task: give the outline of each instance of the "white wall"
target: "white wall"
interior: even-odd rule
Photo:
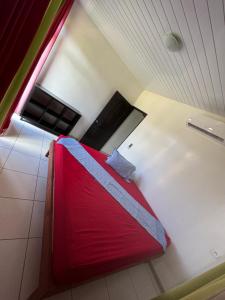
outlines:
[[[65,24],[64,29],[59,39],[40,76],[38,82],[45,88],[74,107],[81,112],[82,117],[72,132],[75,137],[80,137],[94,120],[116,90],[120,91],[123,96],[131,103],[135,102],[143,88],[123,63],[85,12],[80,4],[76,1]]]
[[[185,126],[188,116],[198,113],[211,114],[149,92],[144,91],[134,105],[149,114],[121,146],[118,151],[137,166],[137,181],[141,189],[168,232],[172,240],[172,245],[164,256],[154,261],[154,266],[165,288],[170,288],[188,279],[225,260],[225,147],[217,142]],[[222,256],[216,260],[209,252],[214,249]],[[133,147],[128,149],[129,143],[133,143]]]

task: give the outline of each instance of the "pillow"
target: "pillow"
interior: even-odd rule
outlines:
[[[106,163],[112,167],[120,176],[127,180],[131,180],[133,172],[136,170],[135,166],[133,165],[121,155],[120,154],[117,150],[114,150],[111,155],[107,158]]]

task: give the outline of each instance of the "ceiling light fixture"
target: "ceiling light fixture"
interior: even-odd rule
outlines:
[[[177,34],[170,32],[172,33],[165,33],[163,36],[163,42],[166,48],[171,51],[173,52],[178,51],[182,48],[183,44],[181,39]]]

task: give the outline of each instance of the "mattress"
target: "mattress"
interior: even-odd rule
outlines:
[[[117,270],[121,269],[163,253],[162,246],[120,205],[68,151],[63,145],[55,144],[54,151],[54,211],[53,234],[53,272],[54,278],[57,283],[65,284],[72,283],[77,284]],[[106,155],[85,145],[84,147],[104,169],[147,210],[155,217],[157,217],[134,182],[128,183],[115,172],[110,166],[105,163]],[[167,244],[171,243],[167,235]]]

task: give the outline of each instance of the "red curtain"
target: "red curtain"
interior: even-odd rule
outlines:
[[[0,1],[0,74],[0,103],[8,87],[15,75],[19,67],[22,62],[36,32],[50,1],[51,0],[27,0],[29,1],[21,0],[8,0],[4,1]]]
[[[0,4],[0,24],[5,28],[5,24],[9,25],[11,23],[13,24],[11,31],[7,28],[0,31],[0,39],[1,45],[4,45],[3,50],[0,51],[0,61],[3,66],[0,70],[0,79],[3,83],[0,88],[0,98],[1,100],[22,61],[32,41],[32,39],[40,23],[44,13],[50,1],[44,0],[6,0],[7,4]],[[73,4],[73,0],[65,0],[46,37],[40,48],[38,53],[24,81],[6,118],[0,130],[0,133],[4,131],[9,125],[11,117],[17,106],[27,86],[32,86],[34,83],[60,31]],[[5,20],[2,19],[2,15],[3,11],[10,11],[12,15],[7,18],[4,15]],[[16,11],[20,11],[19,16],[15,25],[14,17],[17,15]],[[7,40],[7,46],[11,49],[9,55],[7,52],[7,47],[4,38]],[[18,28],[22,29],[18,32],[16,29]],[[10,34],[11,38],[7,38]],[[4,63],[1,62],[3,58]],[[30,16],[26,16],[27,13]]]

